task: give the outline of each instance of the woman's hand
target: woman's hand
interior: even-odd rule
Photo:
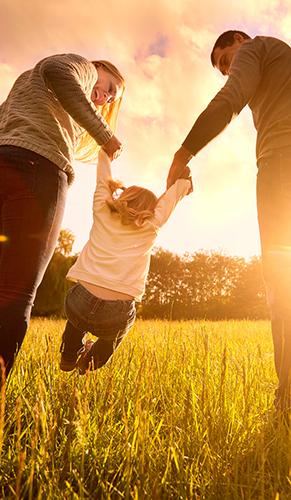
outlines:
[[[109,141],[102,146],[102,149],[106,152],[109,157],[111,161],[119,157],[123,149],[122,143],[119,141],[115,135],[113,135],[109,140]]]

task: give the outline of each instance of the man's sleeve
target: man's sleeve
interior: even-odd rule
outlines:
[[[194,156],[213,139],[218,136],[249,102],[253,96],[259,84],[261,78],[260,51],[257,43],[252,40],[255,43],[245,42],[235,54],[230,67],[228,80],[222,89],[216,95],[205,110],[199,116],[182,145],[194,155]]]
[[[200,115],[194,124],[188,135],[182,144],[187,150],[191,152],[194,156],[225,129],[232,119],[233,117],[230,106],[225,102],[219,102],[215,98]]]

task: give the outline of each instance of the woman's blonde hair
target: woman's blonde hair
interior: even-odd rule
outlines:
[[[107,103],[102,106],[96,106],[97,109],[106,121],[115,135],[117,125],[117,121],[120,107],[125,88],[125,81],[122,75],[114,65],[108,61],[102,60],[97,61],[92,61],[92,63],[98,72],[98,67],[103,66],[106,71],[107,71],[119,79],[122,85],[122,91],[121,96],[112,103]],[[96,161],[100,147],[87,131],[84,131],[79,142],[76,152],[75,159],[84,162]]]
[[[105,201],[113,216],[120,218],[123,225],[132,225],[137,228],[141,227],[143,223],[154,215],[154,211],[158,201],[158,199],[153,192],[145,188],[137,186],[132,186],[125,188],[122,182],[109,179],[108,184],[112,196]],[[118,189],[122,190],[121,194],[117,195]]]

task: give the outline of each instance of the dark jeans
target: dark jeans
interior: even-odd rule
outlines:
[[[132,326],[135,320],[136,313],[134,300],[103,300],[90,293],[88,290],[78,283],[71,288],[66,297],[65,302],[65,309],[68,319],[64,333],[63,333],[61,350],[62,356],[68,361],[72,361],[77,360],[78,355],[84,350],[84,338],[87,332],[89,332],[99,338],[87,353],[88,367],[93,357],[94,369],[99,368],[107,363],[110,358]]]
[[[276,404],[282,407],[291,406],[290,389],[291,361],[291,147],[274,151],[270,157],[258,160],[257,191],[257,202],[262,254],[263,275],[266,284],[271,315],[271,321],[274,351],[275,366],[279,382],[276,392]]]
[[[68,186],[67,175],[50,161],[39,155],[24,149],[10,146],[1,146],[0,151],[0,233],[1,237],[0,248],[0,353],[5,363],[7,376],[22,343],[26,332],[37,288],[41,281],[57,242],[64,210]]]

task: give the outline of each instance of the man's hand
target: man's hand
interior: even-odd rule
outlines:
[[[102,149],[106,152],[109,157],[111,161],[119,157],[123,149],[122,144],[117,138],[114,134],[109,140],[109,141],[102,146]]]
[[[187,164],[193,156],[187,149],[182,146],[181,147],[175,154],[169,172],[167,180],[167,188],[168,190],[175,181],[179,178],[181,178],[187,165]]]

